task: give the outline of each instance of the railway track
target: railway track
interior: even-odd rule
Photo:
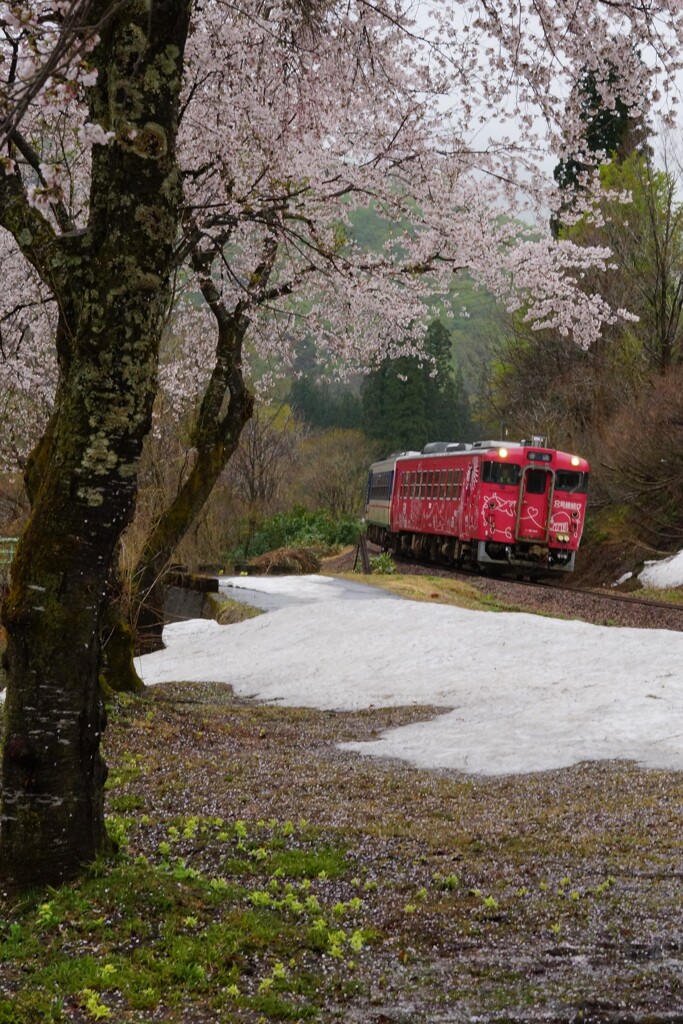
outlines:
[[[639,628],[656,628],[683,631],[683,605],[625,594],[565,585],[560,581],[535,581],[511,579],[433,564],[419,563],[412,559],[394,556],[394,560],[404,573],[462,578],[477,589],[507,604],[537,612],[581,619],[601,625],[612,625]]]
[[[683,614],[683,604],[679,605],[672,602],[659,601],[647,598],[640,598],[631,594],[617,593],[587,588],[564,586],[559,582],[512,580],[516,585],[537,589],[547,589],[555,591],[562,591],[572,594],[582,594],[600,600],[646,606],[652,608],[659,608]]]

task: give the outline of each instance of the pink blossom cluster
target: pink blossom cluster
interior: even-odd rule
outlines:
[[[676,103],[676,78],[683,49],[683,4],[675,0],[436,0],[417,6],[405,0],[350,0],[314,5],[295,0],[213,2],[196,5],[186,59],[179,156],[184,182],[183,236],[178,239],[178,290],[159,376],[166,403],[180,410],[194,401],[214,362],[215,322],[201,295],[198,273],[210,273],[225,310],[249,321],[243,356],[252,375],[267,377],[290,370],[300,339],[314,340],[319,359],[330,376],[366,367],[387,355],[418,352],[429,299],[454,297],[453,280],[464,271],[539,328],[551,326],[589,348],[604,325],[625,314],[578,287],[587,268],[609,266],[608,251],[555,242],[547,231],[548,213],[558,202],[549,170],[548,152],[557,159],[581,151],[581,122],[571,90],[586,67],[595,71],[606,105],[616,102],[615,85],[605,69],[619,67],[618,96],[639,108],[659,103],[669,115]],[[37,167],[28,166],[18,147],[9,146],[3,173],[21,173],[28,198],[58,232],[87,227],[91,146],[118,146],[117,125],[88,123],[84,101],[93,78],[86,59],[96,35],[84,31],[88,3],[0,4],[5,43],[0,43],[0,94],[12,127],[31,139],[40,156]],[[27,444],[41,425],[35,406],[48,404],[56,373],[52,356],[49,296],[23,265],[3,298],[0,382],[10,381],[15,403],[25,394]],[[357,242],[354,209],[371,208],[381,229],[371,250]],[[40,76],[61,41],[62,60],[48,78]],[[43,366],[45,385],[31,375]],[[150,16],[164,16],[159,3]]]
[[[48,116],[60,116],[68,109],[75,118],[84,118],[84,109],[80,103],[84,89],[93,84],[96,74],[87,57],[99,40],[95,20],[95,0],[23,0],[0,3],[0,143],[5,143],[33,106]],[[107,8],[100,5],[100,18]],[[11,168],[11,158],[6,165]]]

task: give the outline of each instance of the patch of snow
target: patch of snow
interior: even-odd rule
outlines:
[[[617,580],[612,584],[612,587],[616,587],[622,584],[633,577],[633,572],[629,572],[625,573]]]
[[[663,560],[646,562],[645,567],[640,573],[638,578],[643,585],[655,589],[668,589],[683,586],[683,550]]]
[[[163,632],[167,648],[138,659],[138,671],[148,685],[170,681],[209,681],[230,684],[238,695],[293,706],[348,710],[377,706],[432,705],[439,709],[431,720],[387,731],[379,740],[344,744],[344,749],[406,760],[423,767],[450,768],[472,773],[499,774],[544,770],[596,759],[632,759],[651,767],[683,769],[683,689],[679,683],[683,651],[683,632],[605,627],[520,613],[492,613],[398,599],[375,588],[322,577],[241,577],[220,582],[224,591],[266,593],[287,603],[264,615],[224,628],[207,619],[173,624]]]

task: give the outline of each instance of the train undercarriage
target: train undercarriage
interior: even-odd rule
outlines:
[[[409,532],[393,533],[383,526],[371,523],[367,527],[367,536],[369,540],[387,551],[418,560],[458,568],[469,567],[494,574],[511,573],[536,576],[570,572],[574,569],[575,552],[531,542],[518,542],[510,544],[474,539],[462,542],[457,538],[452,536]]]

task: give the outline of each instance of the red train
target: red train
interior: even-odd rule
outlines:
[[[472,443],[431,443],[420,452],[402,452],[370,466],[366,507],[367,538],[387,550],[458,566],[466,564],[490,571],[514,570],[523,576],[572,571],[585,522],[589,469],[586,459],[546,447],[545,438],[538,437],[518,442],[480,441]]]

